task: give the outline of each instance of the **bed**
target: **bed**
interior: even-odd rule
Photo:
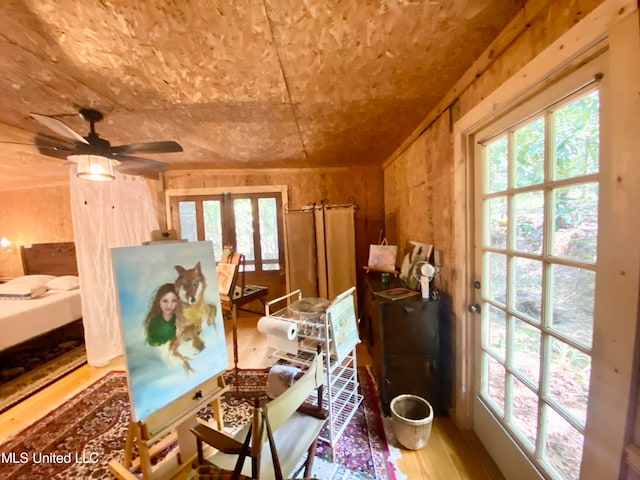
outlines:
[[[78,274],[74,243],[70,242],[33,244],[30,248],[21,247],[21,257],[25,275],[52,276],[65,282],[46,282],[60,289],[49,289],[41,296],[24,300],[8,299],[0,300],[0,351],[10,348],[40,335],[73,323],[82,318],[81,300],[79,288],[74,288],[70,283]]]

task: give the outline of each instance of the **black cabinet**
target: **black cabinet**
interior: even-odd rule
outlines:
[[[394,279],[389,287],[383,287],[375,273],[370,273],[366,281],[367,286],[364,310],[364,326],[374,369],[379,387],[383,409],[388,415],[390,401],[397,395],[408,393],[421,396],[429,401],[437,415],[446,414],[449,397],[448,326],[444,318],[440,300],[423,300],[419,295],[407,299],[389,300],[374,294],[378,291],[399,286]]]

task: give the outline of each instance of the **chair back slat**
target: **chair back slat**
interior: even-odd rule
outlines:
[[[304,403],[316,388],[322,384],[322,364],[323,354],[317,354],[309,367],[301,377],[276,398],[268,402],[265,406],[268,412],[269,422],[273,431],[275,431],[290,418],[293,413]],[[254,429],[254,441],[251,445],[260,446],[266,441],[266,431],[260,416],[258,418],[254,417],[260,424],[257,429]]]

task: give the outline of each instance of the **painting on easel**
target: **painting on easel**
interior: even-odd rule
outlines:
[[[167,242],[133,247],[112,248],[112,256],[128,377],[133,419],[137,422],[143,420],[222,372],[228,367],[228,360],[212,242]]]

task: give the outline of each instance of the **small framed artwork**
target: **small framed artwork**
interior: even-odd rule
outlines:
[[[218,283],[220,294],[227,297],[231,295],[231,289],[233,285],[238,267],[238,264],[220,262],[216,267]]]
[[[382,244],[376,245],[370,245],[368,264],[367,269],[372,271],[395,272],[396,268],[397,246],[395,245],[388,245],[385,238]]]

